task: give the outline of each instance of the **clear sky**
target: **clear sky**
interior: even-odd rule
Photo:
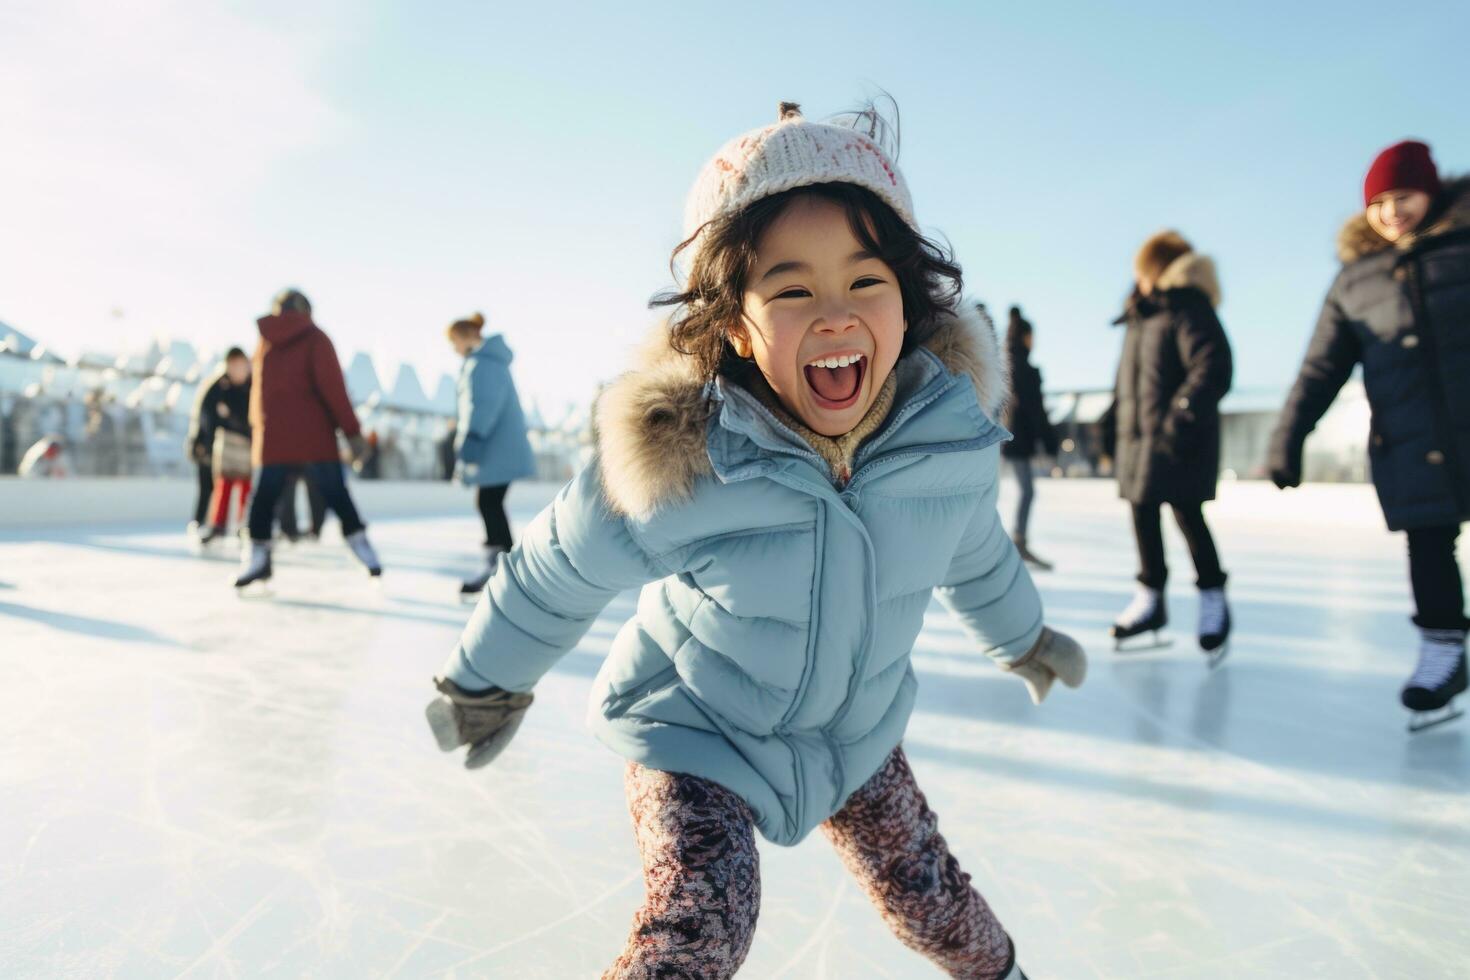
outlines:
[[[1019,301],[1037,327],[1037,358],[1052,388],[1110,385],[1119,338],[1108,326],[1127,290],[1131,253],[1149,232],[1175,225],[1220,264],[1240,386],[1287,383],[1333,273],[1335,229],[1360,205],[1361,177],[1376,150],[1407,135],[1428,139],[1444,172],[1470,171],[1470,5],[1294,2],[1096,4],[886,3],[429,3],[8,0],[0,9],[0,318],[64,352],[143,345],[155,333],[182,335],[204,346],[253,342],[253,320],[283,284],[303,287],[344,355],[367,349],[385,370],[402,359],[418,366],[425,385],[454,364],[441,330],[452,319],[481,309],[515,348],[522,393],[549,408],[586,398],[596,380],[615,374],[652,320],[645,301],[665,285],[686,191],[700,165],[727,137],[773,120],[779,99],[801,101],[810,117],[837,112],[884,88],[902,110],[902,158],[922,224],[953,242],[971,293],[999,309]]]

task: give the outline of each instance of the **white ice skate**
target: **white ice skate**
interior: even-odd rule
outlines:
[[[1217,668],[1229,651],[1229,639],[1232,627],[1231,614],[1223,587],[1201,589],[1200,595],[1198,636],[1200,647],[1207,657],[1210,669]]]
[[[1111,630],[1111,635],[1115,641],[1115,653],[1135,653],[1165,648],[1172,645],[1172,640],[1160,637],[1159,633],[1168,623],[1167,610],[1163,592],[1140,584],[1132,601],[1115,622]],[[1124,642],[1146,633],[1153,633],[1152,643],[1124,646]]]
[[[346,542],[354,555],[366,568],[370,576],[376,578],[381,575],[382,569],[377,555],[367,538],[365,530],[360,530],[346,537]]]
[[[1421,644],[1416,668],[1401,692],[1401,703],[1412,712],[1407,731],[1415,733],[1453,721],[1463,716],[1463,711],[1454,705],[1454,699],[1467,690],[1466,632],[1462,630],[1421,629]]]
[[[460,589],[461,600],[474,601],[485,588],[498,566],[500,558],[505,550],[502,546],[494,545],[487,545],[484,550],[485,556],[485,565],[481,573],[463,582]]]
[[[269,542],[251,542],[248,548],[242,549],[241,570],[234,584],[238,594],[243,598],[264,597],[270,595],[269,584],[272,575],[271,548]]]

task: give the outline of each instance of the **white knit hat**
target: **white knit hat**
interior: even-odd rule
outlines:
[[[691,238],[712,220],[738,212],[761,199],[799,187],[827,183],[850,183],[871,191],[892,207],[905,222],[915,227],[912,199],[904,178],[886,152],[870,137],[846,126],[809,122],[802,117],[798,104],[782,102],[778,122],[731,139],[703,168],[687,198],[684,224],[685,238]]]

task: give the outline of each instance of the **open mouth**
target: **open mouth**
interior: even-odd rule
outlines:
[[[842,410],[850,407],[858,401],[867,367],[868,359],[864,354],[850,353],[817,359],[804,367],[804,374],[818,407],[828,410]]]

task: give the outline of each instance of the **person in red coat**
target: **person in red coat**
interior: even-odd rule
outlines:
[[[271,314],[257,320],[261,338],[253,357],[254,379],[250,401],[254,476],[249,518],[251,546],[244,555],[237,588],[271,578],[271,534],[276,505],[292,476],[303,475],[316,484],[327,507],[337,514],[347,544],[373,577],[381,574],[381,566],[347,488],[338,447],[337,432],[346,437],[355,458],[362,455],[366,448],[332,341],[313,321],[310,302],[299,290],[287,289],[275,297]]]

